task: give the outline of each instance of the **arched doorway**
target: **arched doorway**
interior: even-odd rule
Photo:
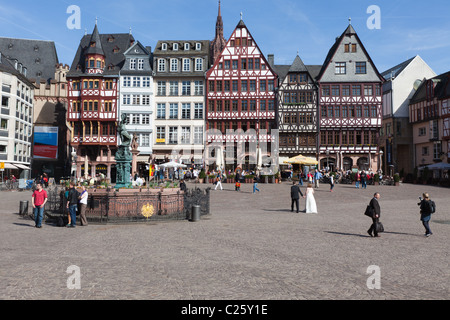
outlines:
[[[336,167],[336,159],[331,157],[327,157],[329,158],[324,158],[320,160],[320,167],[321,169],[325,169],[328,171],[334,171]]]
[[[349,157],[344,157],[343,160],[343,169],[344,171],[348,171],[352,169],[353,165],[353,159]]]
[[[369,161],[367,157],[360,157],[357,162],[358,170],[361,171],[368,171],[369,167]]]

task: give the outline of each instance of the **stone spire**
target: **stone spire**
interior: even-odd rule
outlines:
[[[223,35],[223,22],[221,14],[221,1],[219,0],[219,6],[217,19],[216,24],[216,34],[214,39],[211,43],[210,51],[211,59],[211,64],[215,64],[214,63],[225,47],[226,45],[226,41]]]

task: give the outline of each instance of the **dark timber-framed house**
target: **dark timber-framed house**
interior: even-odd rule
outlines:
[[[279,82],[277,94],[277,104],[278,106],[277,121],[279,132],[279,162],[281,163],[288,158],[301,154],[308,157],[316,158],[317,154],[318,140],[318,90],[315,80],[322,66],[306,66],[303,62],[301,58],[297,55],[292,65],[275,65],[274,68],[279,77]]]

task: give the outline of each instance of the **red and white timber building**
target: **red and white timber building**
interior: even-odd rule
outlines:
[[[278,151],[271,147],[278,140],[271,134],[271,130],[276,128],[276,100],[275,87],[277,83],[277,76],[259,48],[255,40],[241,18],[237,26],[228,40],[225,47],[206,75],[207,88],[206,119],[207,129],[206,144],[209,145],[215,142],[234,147],[234,151],[226,150],[226,158],[230,159],[234,155],[235,164],[228,163],[227,168],[232,169],[239,163],[248,163],[250,158],[254,159],[255,155],[250,152],[248,147],[250,142],[258,144],[262,146],[264,156],[271,156],[271,152]],[[245,144],[245,154],[238,152],[237,147],[238,143]],[[252,128],[257,134],[246,134]],[[245,156],[245,159],[236,159],[237,155]],[[233,130],[233,134],[227,135],[227,130]],[[244,134],[237,133],[240,128]],[[211,134],[212,128],[217,131]]]
[[[377,171],[379,167],[379,133],[382,123],[382,84],[385,80],[380,74],[351,24],[347,28],[337,40],[329,52],[317,78],[319,86],[319,118],[320,134],[318,159],[320,163],[320,168],[351,170],[352,169]]]
[[[72,166],[76,166],[76,174],[77,178],[90,176],[94,177],[97,173],[105,173],[108,180],[114,177],[115,160],[114,156],[118,144],[116,131],[118,118],[119,75],[124,59],[123,53],[135,42],[132,34],[99,34],[96,24],[92,35],[85,35],[82,39],[70,70],[67,75],[68,83],[68,107],[67,120],[71,134],[71,145],[76,153],[76,157],[73,161]]]

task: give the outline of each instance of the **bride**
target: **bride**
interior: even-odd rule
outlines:
[[[318,213],[317,210],[316,202],[314,196],[314,190],[312,186],[312,184],[308,184],[306,191],[306,213]]]

